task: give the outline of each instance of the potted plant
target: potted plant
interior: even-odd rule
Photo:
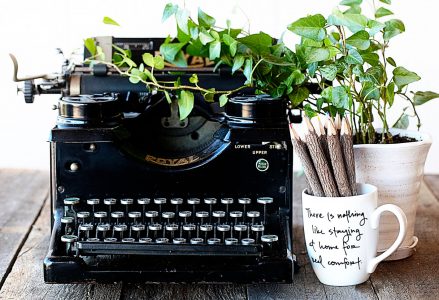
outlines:
[[[358,181],[377,185],[379,190],[379,204],[392,203],[402,207],[408,219],[407,235],[400,250],[391,257],[400,258],[410,256],[417,240],[413,235],[417,200],[424,164],[431,142],[429,135],[402,130],[408,127],[409,117],[415,117],[420,128],[420,121],[415,107],[439,96],[433,92],[408,93],[408,85],[421,79],[417,74],[397,64],[395,60],[387,55],[390,40],[405,31],[403,21],[391,18],[392,14],[388,7],[390,0],[380,0],[380,7],[374,7],[374,16],[370,18],[361,13],[362,0],[343,0],[340,4],[343,9],[335,8],[327,18],[320,14],[307,16],[289,24],[288,29],[301,37],[301,41],[293,51],[282,42],[262,32],[251,34],[241,29],[231,28],[229,22],[225,28],[218,27],[214,18],[199,9],[196,21],[185,9],[169,3],[164,9],[163,20],[175,15],[178,36],[174,39],[168,38],[162,46],[160,55],[145,54],[143,58],[144,64],[138,66],[130,60],[129,52],[116,48],[117,54],[109,65],[130,78],[133,83],[143,82],[147,88],[164,92],[169,102],[177,100],[181,119],[186,118],[192,110],[195,92],[200,92],[207,101],[218,100],[222,107],[232,95],[246,87],[253,87],[257,93],[265,93],[286,99],[291,108],[300,107],[310,118],[320,113],[348,115],[355,130],[356,136],[355,156]],[[223,64],[230,66],[232,74],[240,69],[246,78],[245,84],[237,89],[226,91],[218,91],[204,86],[194,74],[189,85],[182,85],[178,80],[174,82],[158,82],[154,76],[154,69],[162,69],[165,61],[181,66],[185,65],[184,52],[196,56],[207,57],[218,65]],[[393,241],[398,233],[385,216],[382,223],[379,250],[384,251],[388,246],[385,240]],[[389,123],[388,112],[397,100],[408,103],[393,126]],[[322,91],[318,94],[310,94],[308,83],[317,83]],[[93,59],[99,58],[99,50],[87,41]],[[375,128],[376,123],[380,123],[381,130]]]

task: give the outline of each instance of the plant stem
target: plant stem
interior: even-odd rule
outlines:
[[[417,125],[416,125],[419,132],[421,125],[421,121],[416,109],[416,107],[414,103],[405,93],[397,92],[396,94],[400,95],[402,97],[408,101],[411,105],[416,118],[417,118]]]

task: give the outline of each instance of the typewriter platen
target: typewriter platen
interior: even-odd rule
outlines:
[[[208,104],[196,96],[194,109],[189,118],[179,121],[177,104],[169,105],[162,95],[149,93],[102,66],[91,68],[81,66],[66,69],[63,74],[40,86],[34,82],[27,82],[27,95],[35,93],[60,93],[64,96],[58,102],[59,117],[50,137],[51,161],[52,230],[48,254],[44,261],[44,276],[47,283],[60,283],[93,281],[110,282],[121,280],[155,282],[291,282],[294,271],[292,248],[292,149],[289,140],[285,102],[265,96],[237,96],[231,99],[223,112],[216,103]],[[184,83],[194,72],[211,86],[217,88],[237,86],[244,80],[242,76],[230,77],[230,71],[217,71],[205,66],[188,69],[185,74],[179,74]],[[112,40],[124,48],[135,46],[132,52],[158,49],[160,40],[152,39]],[[169,67],[160,75],[164,78],[175,76],[168,73],[174,67]]]

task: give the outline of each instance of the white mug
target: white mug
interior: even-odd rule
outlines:
[[[308,255],[314,271],[320,281],[324,284],[338,286],[356,285],[366,281],[379,263],[393,253],[402,243],[406,233],[407,221],[405,214],[400,208],[392,204],[386,204],[377,208],[377,188],[369,184],[357,184],[358,195],[349,197],[319,197],[308,195],[305,189],[302,194],[302,204],[305,239]],[[380,255],[376,257],[379,232],[379,217],[385,211],[392,212],[398,218],[400,228],[398,237],[390,248]]]

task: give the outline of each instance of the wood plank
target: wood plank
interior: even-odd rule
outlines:
[[[50,201],[47,200],[40,216],[34,226],[29,236],[20,252],[15,263],[0,292],[0,299],[98,299],[120,299],[121,284],[94,285],[90,284],[54,285],[45,284],[43,281],[43,270],[42,261],[47,252],[50,234]]]
[[[294,178],[293,205],[293,249],[300,267],[299,273],[295,275],[293,283],[285,285],[281,284],[252,285],[248,287],[248,291],[249,299],[343,299],[377,299],[370,281],[358,286],[344,287],[334,287],[326,286],[320,283],[313,271],[307,255],[304,237],[301,198],[301,192],[307,186],[303,176]]]
[[[31,170],[24,170],[2,169],[0,172],[0,267],[0,289],[10,270],[15,259],[31,229],[31,227],[40,211],[49,191],[49,177],[46,172]]]
[[[163,300],[171,300],[178,299],[185,300],[208,299],[220,299],[227,300],[236,299],[238,300],[247,298],[245,285],[219,284],[207,285],[203,284],[195,285],[159,284],[155,285],[147,284],[127,284],[124,288],[122,298],[120,299],[140,299]]]
[[[439,175],[425,175],[424,177],[424,181],[435,197],[439,202]]]
[[[439,292],[439,282],[437,273],[439,268],[439,265],[437,257],[439,252],[438,237],[439,223],[439,204],[437,200],[430,190],[423,184],[421,188],[420,197],[415,228],[415,234],[419,239],[416,252],[412,257],[398,261],[381,263],[378,267],[375,273],[371,275],[371,281],[380,299],[437,299]]]

